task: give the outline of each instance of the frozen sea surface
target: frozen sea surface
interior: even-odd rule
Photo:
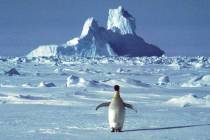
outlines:
[[[136,140],[209,140],[210,138],[210,73],[210,59],[205,57],[195,57],[191,58],[185,57],[174,57],[128,58],[126,57],[112,58],[101,57],[103,58],[36,58],[31,59],[23,58],[0,58],[0,140],[24,140],[33,139],[48,140],[86,139],[95,140],[119,139]],[[95,107],[102,102],[109,101],[112,97],[114,93],[112,87],[115,83],[121,85],[121,95],[125,102],[133,104],[137,108],[138,114],[130,110],[126,110],[126,119],[122,133],[111,133],[108,124],[108,113],[105,107],[95,112]],[[12,68],[14,68],[21,74],[10,76],[4,73]],[[159,84],[162,76],[167,76],[169,80],[163,84]],[[55,86],[40,86],[40,83],[47,83]],[[71,81],[67,80],[70,76]]]

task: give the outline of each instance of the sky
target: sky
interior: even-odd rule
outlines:
[[[108,14],[108,9],[112,8],[116,8],[121,5],[132,15],[135,17],[137,26],[136,33],[140,36],[147,42],[156,45],[165,51],[167,56],[210,56],[210,0],[0,0],[0,56],[24,56],[39,45],[54,44],[62,44],[72,38],[80,35],[85,20],[89,17],[93,17],[98,21],[99,25],[106,27],[106,25]]]

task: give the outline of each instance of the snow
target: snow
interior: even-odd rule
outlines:
[[[119,68],[115,71],[118,73],[124,73],[125,71],[121,68]]]
[[[85,79],[72,75],[68,77],[67,80],[66,86],[68,87],[75,86],[84,86],[85,82],[86,82]]]
[[[83,29],[81,35],[80,36],[81,38],[85,37],[90,34],[91,30],[94,30],[98,28],[98,24],[93,17],[91,17],[86,20],[84,26],[83,24]]]
[[[15,139],[16,140],[41,139],[53,139],[57,140],[78,139],[98,140],[99,138],[103,140],[110,139],[144,140],[185,139],[207,140],[210,136],[208,131],[210,127],[210,110],[210,85],[209,79],[210,61],[209,57],[170,57],[164,56],[162,57],[96,57],[92,58],[78,57],[56,57],[26,58],[28,57],[4,58],[0,63],[0,139],[5,140]],[[95,112],[95,107],[102,102],[107,102],[111,100],[114,93],[113,88],[115,84],[121,85],[121,95],[125,102],[132,104],[138,111],[137,113],[126,109],[126,119],[122,133],[111,133],[108,123],[108,116],[107,107]],[[16,68],[21,74],[20,76],[8,76],[3,73],[12,68]],[[182,87],[183,83],[186,83],[192,79],[192,84],[200,84],[199,86],[191,87]],[[38,86],[41,81],[43,86],[47,83],[52,83],[57,86],[52,88]],[[202,63],[204,67],[196,68],[191,64]],[[169,65],[175,63],[180,66],[180,69],[175,69]],[[166,86],[157,84],[160,77],[160,82],[166,83]]]
[[[55,84],[51,82],[50,82],[42,81],[44,82],[40,82],[38,86],[39,87],[55,87]]]
[[[27,56],[28,58],[39,57],[64,57],[68,56],[85,57],[92,57],[107,56],[111,57],[120,56],[128,56],[132,57],[141,56],[161,56],[165,53],[161,49],[154,45],[145,42],[140,36],[136,35],[135,30],[136,27],[135,22],[135,18],[120,6],[116,9],[110,9],[109,12],[107,24],[107,29],[99,25],[96,20],[92,17],[88,18],[85,22],[81,33],[79,37],[74,37],[63,44],[57,45],[43,45],[31,51]]]
[[[33,86],[29,83],[25,83],[21,85],[23,86],[21,87],[30,88]]]
[[[189,95],[185,95],[181,97],[175,98],[173,98],[166,102],[167,103],[172,105],[176,105],[182,107],[195,106],[199,106],[197,105],[203,106],[210,107],[210,101],[208,97],[209,97],[209,95],[206,97],[202,98],[196,97],[198,96],[191,94],[187,94]]]
[[[81,38],[76,37],[72,39],[68,41],[67,40],[67,45],[72,46],[74,46],[78,44],[79,43],[79,39]]]
[[[165,85],[170,82],[170,80],[168,76],[164,75],[165,76],[161,76],[158,80],[158,84],[161,85]]]
[[[112,30],[114,32],[118,32],[123,35],[127,34],[131,34],[135,35],[135,29],[136,27],[135,22],[135,18],[131,15],[125,10],[124,9],[122,6],[120,6],[116,9],[111,9],[109,10],[109,14],[107,24],[107,28],[108,30]]]
[[[150,87],[150,85],[139,80],[137,80],[128,78],[126,79],[122,79],[122,81],[123,81],[127,84],[134,85],[132,86],[146,87]]]
[[[38,105],[45,105],[60,106],[67,106],[70,104],[67,102],[56,100],[50,99],[43,97],[34,96],[28,95],[8,95],[10,96],[5,96],[1,98],[4,101],[1,103],[6,104],[15,104],[15,105],[19,104],[22,105],[20,104],[31,105],[33,104]]]
[[[189,81],[182,84],[182,87],[201,87],[205,86],[210,85],[210,74],[204,74],[206,75],[198,76],[197,76],[189,80]]]
[[[204,67],[204,64],[202,63],[192,63],[193,66],[198,69]]]
[[[200,81],[202,81],[202,83],[210,84],[210,74],[207,74],[202,76]]]

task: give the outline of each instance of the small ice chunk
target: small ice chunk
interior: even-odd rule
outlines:
[[[20,75],[20,73],[14,68],[10,69],[10,70],[5,72],[6,75],[11,76],[16,75]]]
[[[123,73],[125,71],[121,68],[119,68],[115,71],[118,73]]]
[[[158,80],[158,84],[161,85],[165,85],[170,82],[169,76],[163,75],[165,76],[161,76]]]
[[[21,85],[23,86],[21,87],[29,88],[33,86],[29,83],[25,83]]]
[[[74,75],[72,75],[68,77],[67,80],[66,86],[68,87],[75,86],[83,86],[85,82],[86,81],[82,78],[78,77]]]
[[[204,104],[204,100],[201,98],[196,97],[198,96],[191,94],[186,95],[181,97],[173,98],[167,101],[166,103],[169,104],[182,107],[185,107],[193,105],[200,105]]]
[[[200,77],[195,77],[186,82],[181,85],[181,87],[201,87],[210,85],[210,74],[205,74],[207,75],[198,76]]]
[[[202,68],[205,66],[202,62],[198,63],[194,63],[191,65],[195,66],[193,67],[197,69]]]
[[[40,87],[56,87],[56,85],[55,84],[51,82],[47,82],[43,81],[44,82],[39,82],[41,83],[37,86]]]

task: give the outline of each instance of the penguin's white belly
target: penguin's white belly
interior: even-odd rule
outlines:
[[[119,103],[118,105],[110,103],[112,104],[109,106],[109,110],[108,115],[110,128],[114,128],[116,129],[121,128],[122,130],[124,121],[125,113],[125,109],[123,104]]]

